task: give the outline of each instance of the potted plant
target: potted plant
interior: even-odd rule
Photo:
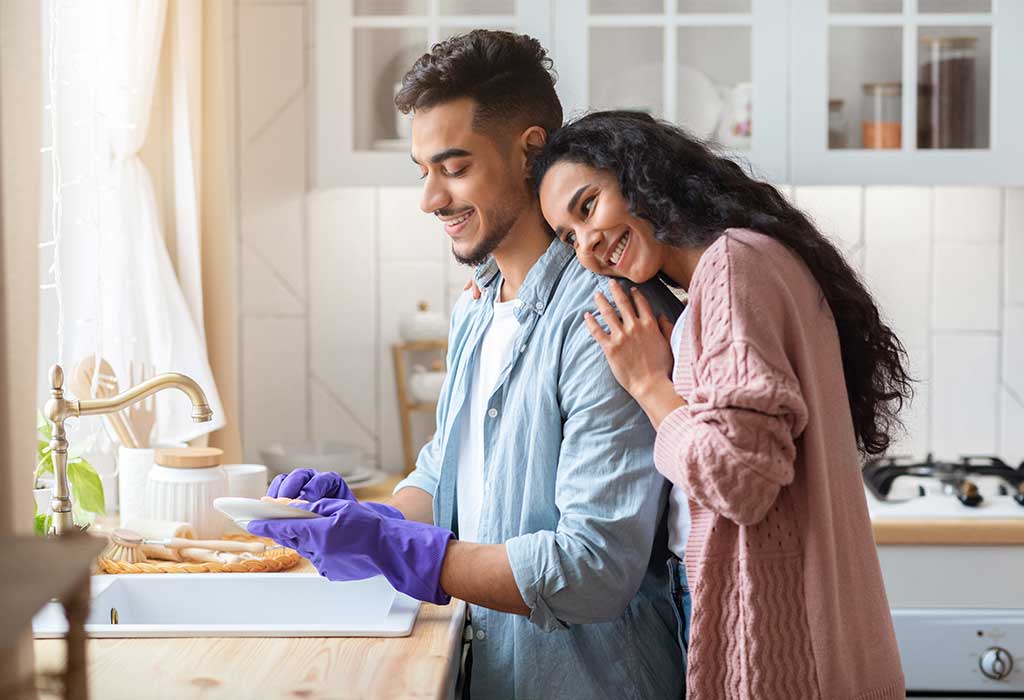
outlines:
[[[67,464],[69,485],[71,490],[74,522],[78,525],[92,524],[96,515],[105,513],[103,488],[98,473],[81,454],[89,449],[94,437],[81,441],[69,450]],[[36,534],[44,535],[49,531],[51,520],[49,509],[53,490],[54,468],[50,443],[53,428],[40,412],[37,418],[38,441],[37,446],[37,463],[34,475],[34,524]]]

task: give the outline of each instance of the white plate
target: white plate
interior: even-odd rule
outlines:
[[[215,499],[213,504],[216,509],[226,515],[242,528],[246,527],[251,520],[303,518],[304,519],[324,517],[322,515],[284,504],[247,498],[233,497],[220,497]]]
[[[677,80],[679,99],[677,118],[678,123],[699,138],[706,139],[713,137],[723,109],[723,100],[716,86],[705,73],[689,65],[679,65],[677,72]]]

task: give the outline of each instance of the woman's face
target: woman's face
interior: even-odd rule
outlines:
[[[588,269],[599,274],[626,278],[636,283],[642,283],[656,276],[665,261],[666,247],[654,239],[650,221],[633,216],[614,176],[610,173],[572,162],[559,161],[546,172],[540,188],[540,201],[543,215],[562,241],[574,247],[578,260]]]

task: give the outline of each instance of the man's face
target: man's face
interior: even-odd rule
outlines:
[[[515,136],[510,136],[506,140],[473,130],[474,102],[468,97],[414,112],[412,133],[412,159],[420,168],[424,183],[420,209],[437,216],[451,240],[453,254],[460,263],[474,266],[482,263],[505,239],[529,204],[531,196],[526,186],[525,167]]]

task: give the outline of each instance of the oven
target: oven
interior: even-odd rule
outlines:
[[[883,574],[906,681],[908,698],[937,698],[1024,697],[1024,466],[1013,468],[995,458],[964,458],[957,462],[936,462],[930,456],[923,462],[895,459],[872,460],[864,466],[865,486]]]

